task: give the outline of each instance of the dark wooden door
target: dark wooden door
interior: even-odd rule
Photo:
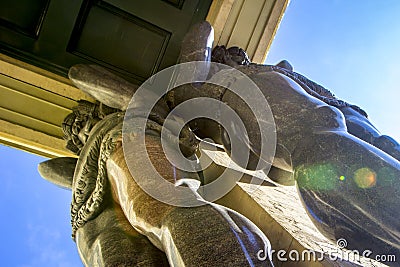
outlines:
[[[65,0],[0,0],[0,52],[29,63],[65,76],[70,66],[80,63],[95,63],[106,67],[134,82],[140,83],[159,70],[176,63],[179,53],[181,40],[191,25],[205,18],[212,0]]]

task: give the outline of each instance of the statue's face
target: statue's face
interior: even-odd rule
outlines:
[[[64,120],[62,126],[64,134],[64,139],[67,140],[67,149],[78,155],[80,154],[80,151],[86,143],[91,131],[98,122],[103,118],[108,115],[117,111],[117,110],[109,107],[105,105],[88,102],[89,101],[79,100],[78,105],[73,108],[73,112],[68,115]]]
[[[234,67],[240,65],[249,65],[250,61],[245,51],[242,49],[238,47],[231,47],[227,49],[226,48],[225,46],[218,46],[216,47],[215,47],[212,53],[212,61],[228,65],[232,67]]]
[[[250,61],[245,51],[242,49],[238,47],[230,47],[227,51],[232,61],[233,61],[239,65],[249,65],[250,63]]]
[[[72,126],[72,131],[79,139],[82,142],[83,146],[86,142],[90,134],[90,132],[94,126],[99,120],[86,115],[82,118],[76,118]]]
[[[215,62],[220,63],[224,63],[227,51],[225,47],[226,46],[218,46],[214,48],[212,52],[212,61]]]

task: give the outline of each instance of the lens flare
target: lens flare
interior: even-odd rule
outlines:
[[[356,183],[360,188],[370,188],[376,185],[376,176],[377,176],[375,172],[368,168],[361,168],[354,172],[354,180]]]

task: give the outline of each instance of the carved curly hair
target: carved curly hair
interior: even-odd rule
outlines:
[[[64,136],[63,138],[67,141],[66,148],[75,154],[79,155],[92,128],[96,124],[107,115],[116,112],[117,110],[104,105],[100,103],[94,103],[87,101],[83,100],[79,100],[78,105],[72,108],[73,112],[67,115],[62,124],[62,128]]]

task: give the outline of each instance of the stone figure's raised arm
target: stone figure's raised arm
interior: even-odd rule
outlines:
[[[138,86],[131,83],[100,66],[94,65],[79,64],[70,68],[68,76],[75,86],[93,98],[106,105],[121,110],[126,110],[131,99]]]

